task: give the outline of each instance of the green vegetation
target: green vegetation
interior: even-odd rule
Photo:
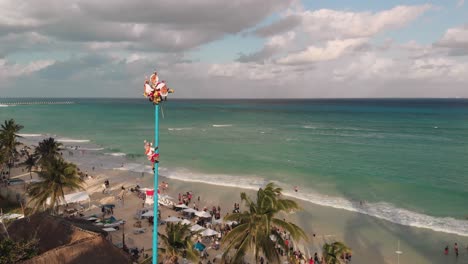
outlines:
[[[275,217],[282,212],[288,213],[300,209],[295,201],[281,198],[282,189],[270,182],[264,189],[260,188],[257,193],[257,199],[255,202],[249,197],[245,193],[241,193],[241,199],[247,207],[248,211],[228,215],[225,220],[237,221],[239,224],[222,239],[223,245],[226,245],[223,259],[227,263],[227,258],[232,250],[233,254],[230,258],[229,263],[242,263],[244,256],[248,253],[252,252],[257,263],[262,254],[269,262],[276,263],[280,263],[280,256],[276,248],[279,247],[283,248],[285,252],[289,251],[284,240],[279,231],[279,229],[285,230],[290,233],[291,239],[296,242],[302,239],[307,240],[307,236],[302,229],[293,223]]]
[[[42,181],[33,183],[28,187],[27,194],[31,197],[30,204],[33,208],[34,212],[39,211],[43,208],[47,208],[53,212],[56,206],[60,204],[60,201],[64,201],[65,189],[70,191],[81,190],[83,189],[82,185],[83,181],[78,175],[77,167],[72,163],[67,162],[60,158],[51,158],[51,160],[42,160],[42,170],[37,172]],[[51,198],[49,204],[47,202],[47,198]]]
[[[11,120],[5,120],[3,125],[1,125],[0,130],[0,167],[6,165],[10,173],[11,168],[19,155],[17,148],[21,143],[17,141],[20,137],[18,134],[23,127],[22,125],[16,124],[14,120],[10,119]]]
[[[343,256],[347,253],[351,253],[351,249],[347,247],[344,243],[340,242],[334,242],[330,244],[326,243],[323,247],[323,254],[322,252],[326,264],[337,264],[342,263],[341,258],[341,256]]]
[[[17,242],[14,241],[9,238],[4,238],[6,239],[0,240],[0,264],[18,263],[25,260],[30,259],[38,254],[39,251],[38,246],[38,240],[33,238],[27,241],[23,241]]]
[[[62,144],[58,142],[53,138],[47,138],[40,142],[39,143],[35,150],[34,155],[38,164],[42,165],[51,161],[52,160],[61,158],[59,153],[61,149]]]
[[[26,159],[20,164],[23,165],[24,165],[26,169],[27,169],[30,174],[30,178],[32,179],[32,170],[36,167],[37,163],[37,158],[35,156],[28,153],[27,154]]]
[[[158,248],[158,255],[162,255],[164,259],[164,263],[179,263],[178,260],[179,257],[188,259],[195,262],[198,260],[198,254],[194,248],[194,245],[191,239],[193,234],[190,230],[190,226],[179,223],[167,223],[166,228],[166,235],[158,233],[164,248]]]

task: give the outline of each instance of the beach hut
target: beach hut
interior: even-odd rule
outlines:
[[[90,197],[87,192],[75,192],[77,193],[68,194],[63,197],[65,198],[64,200],[60,200],[59,205],[71,204],[72,203],[78,203],[84,201],[88,201],[88,209],[90,206],[90,201],[91,203]],[[51,203],[50,198],[50,197],[46,199],[46,204],[49,205]]]

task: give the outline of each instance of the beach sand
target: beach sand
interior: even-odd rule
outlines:
[[[400,225],[358,213],[321,206],[297,200],[303,210],[293,214],[280,216],[292,220],[306,231],[309,236],[310,241],[301,243],[299,249],[309,257],[317,251],[321,256],[321,248],[324,242],[343,241],[353,250],[353,258],[352,263],[372,264],[379,263],[397,263],[397,244],[400,243],[400,249],[403,253],[400,257],[400,263],[468,263],[468,237],[464,237],[431,230]],[[153,176],[147,173],[134,172],[112,169],[97,168],[93,169],[85,164],[78,164],[81,169],[95,178],[86,180],[86,188],[92,199],[92,208],[84,215],[101,214],[100,205],[107,203],[115,203],[114,216],[118,219],[123,219],[127,221],[125,225],[125,242],[129,248],[136,247],[145,249],[145,253],[151,255],[152,237],[152,227],[148,225],[147,221],[142,221],[143,226],[147,231],[143,234],[133,234],[133,224],[137,221],[134,217],[136,210],[142,208],[142,201],[129,191],[125,196],[123,204],[117,197],[121,190],[121,186],[128,188],[138,185],[149,188],[153,187]],[[240,203],[240,193],[245,192],[254,198],[255,191],[231,187],[226,187],[213,184],[180,181],[166,178],[161,174],[159,181],[169,183],[167,194],[177,199],[179,193],[190,191],[194,194],[192,202],[189,206],[193,208],[193,202],[200,195],[200,203],[199,208],[217,206],[221,207],[222,216],[233,210],[233,203]],[[171,209],[161,206],[162,218],[179,215]],[[112,242],[116,244],[121,243],[123,230],[112,232]],[[107,178],[110,182],[111,193],[102,195],[102,184]],[[453,246],[456,241],[460,248],[460,255],[457,259],[453,252]],[[17,169],[12,175],[25,174],[19,178],[29,179],[29,175]],[[447,244],[450,248],[450,254],[446,257],[442,251]],[[210,260],[223,251],[210,251]],[[158,230],[162,233],[165,226],[161,225]]]

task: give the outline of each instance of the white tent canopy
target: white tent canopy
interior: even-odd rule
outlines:
[[[181,211],[189,213],[194,213],[198,212],[198,211],[192,208],[188,208]]]
[[[175,207],[180,208],[185,208],[183,209],[190,208],[188,206],[182,203],[183,204],[179,204],[175,205]]]
[[[191,231],[195,232],[205,229],[205,228],[197,224],[193,225],[190,229]]]
[[[213,236],[219,234],[217,231],[211,229],[207,229],[205,230],[200,234],[204,237],[205,236]]]
[[[87,192],[78,192],[76,193],[68,194],[64,196],[65,200],[61,199],[60,198],[59,205],[69,204],[72,203],[76,203],[84,201],[89,201],[90,203],[90,197]],[[51,202],[50,196],[48,199],[47,197],[46,204],[48,204],[48,206]]]
[[[153,216],[154,212],[155,211],[150,210],[150,211],[144,213],[140,216],[147,217]]]
[[[190,225],[191,223],[189,220],[185,219],[183,219],[181,223],[184,225]]]
[[[194,214],[197,216],[206,218],[211,217],[212,217],[210,213],[203,211],[199,211]]]

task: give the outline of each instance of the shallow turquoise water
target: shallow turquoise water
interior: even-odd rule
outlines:
[[[160,136],[161,166],[172,168],[183,168],[204,175],[222,175],[237,179],[238,185],[249,185],[252,179],[275,180],[291,187],[298,184],[302,193],[316,193],[328,197],[339,197],[351,202],[364,200],[371,204],[384,203],[382,208],[388,205],[435,217],[451,217],[461,219],[468,215],[466,204],[468,200],[468,100],[387,100],[170,100],[163,106],[164,118],[160,120]],[[153,107],[146,100],[90,99],[77,99],[73,105],[41,105],[0,107],[0,121],[12,117],[25,126],[24,133],[54,134],[72,139],[86,139],[105,148],[104,152],[121,152],[138,162],[145,163],[142,148],[143,140],[153,138]],[[227,178],[217,177],[221,185]],[[343,200],[332,200],[326,203],[339,203]],[[214,181],[208,177],[205,181]]]

